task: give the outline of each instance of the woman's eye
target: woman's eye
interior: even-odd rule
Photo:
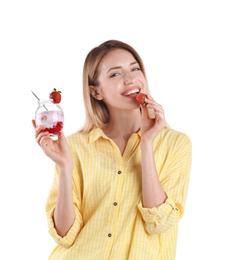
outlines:
[[[131,69],[134,71],[139,71],[141,69],[138,67],[136,68]]]
[[[110,75],[111,78],[116,76],[120,74],[118,73],[114,73]]]

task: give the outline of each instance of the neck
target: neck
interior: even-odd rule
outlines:
[[[122,137],[126,139],[130,137],[133,133],[138,132],[139,128],[140,130],[141,115],[139,110],[136,111],[123,113],[119,111],[116,115],[114,114],[110,115],[110,120],[105,129],[104,128],[104,132],[108,137],[113,138],[122,138]]]

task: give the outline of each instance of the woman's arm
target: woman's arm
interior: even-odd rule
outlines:
[[[188,191],[189,182],[192,157],[192,148],[190,139],[184,134],[174,131],[169,131],[165,133],[165,140],[162,140],[162,145],[166,146],[167,152],[165,155],[165,167],[163,168],[161,173],[162,177],[162,187],[166,195],[166,200],[160,205],[156,207],[155,206],[151,208],[140,202],[138,206],[139,209],[145,224],[145,228],[149,234],[159,234],[164,232],[174,226],[183,216],[185,209],[185,204]],[[158,157],[154,157],[156,161],[163,160]],[[157,196],[153,193],[150,193],[150,196]],[[154,152],[158,151],[156,146]],[[145,196],[146,192],[143,192],[143,196]],[[159,156],[163,156],[160,153]],[[151,188],[151,185],[147,187]]]
[[[142,158],[142,191],[143,207],[151,208],[156,207],[160,205],[165,202],[167,196],[164,191],[159,180],[158,175],[155,164],[153,149],[152,145],[155,138],[163,128],[165,124],[164,112],[162,106],[157,103],[148,95],[145,101],[147,104],[145,107],[141,106],[142,112],[141,137],[140,145]],[[149,109],[152,109],[152,114],[156,117],[152,120],[149,116]]]
[[[55,228],[59,236],[63,237],[65,236],[71,227],[74,222],[75,218],[75,214],[73,201],[72,182],[72,168],[71,170],[69,166],[64,168],[59,168],[59,182],[58,193],[56,202],[56,206],[54,212],[53,218],[55,226]]]
[[[58,136],[58,140],[53,140],[50,136],[48,132],[41,132],[41,127],[36,127],[34,119],[32,122],[35,129],[35,138],[37,142],[43,151],[51,160],[55,162],[58,167],[59,171],[59,177],[58,192],[56,202],[56,206],[53,214],[53,218],[56,231],[62,238],[66,235],[73,223],[75,218],[75,214],[73,200],[72,183],[73,161],[69,146],[65,136],[63,132]]]
[[[153,152],[152,143],[141,141],[140,147],[141,145],[142,163],[142,199],[143,207],[148,208],[157,207],[163,203],[165,202],[167,196],[166,195],[164,190],[163,189],[159,180],[155,164],[154,156]]]

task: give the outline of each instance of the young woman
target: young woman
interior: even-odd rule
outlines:
[[[151,97],[148,87],[144,65],[138,53],[126,43],[114,40],[110,40],[103,43],[89,52],[84,63],[83,76],[83,90],[86,113],[86,121],[84,127],[79,131],[67,137],[62,133],[57,141],[51,139],[48,132],[41,132],[41,127],[35,128],[36,140],[46,155],[54,161],[56,165],[54,181],[50,191],[46,207],[49,226],[49,232],[58,244],[48,259],[79,259],[124,260],[128,259],[137,260],[171,260],[175,259],[178,223],[184,213],[184,209],[188,188],[191,163],[191,141],[187,135],[172,129],[166,124],[163,107]],[[136,99],[136,95],[141,92],[146,93],[145,106],[140,105]]]

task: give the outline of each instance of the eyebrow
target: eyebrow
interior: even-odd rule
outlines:
[[[116,69],[120,69],[122,67],[120,66],[115,66],[117,67],[113,67],[108,70],[107,73],[112,70]],[[133,61],[135,62],[131,62],[130,65],[131,66],[138,63],[137,61]]]

